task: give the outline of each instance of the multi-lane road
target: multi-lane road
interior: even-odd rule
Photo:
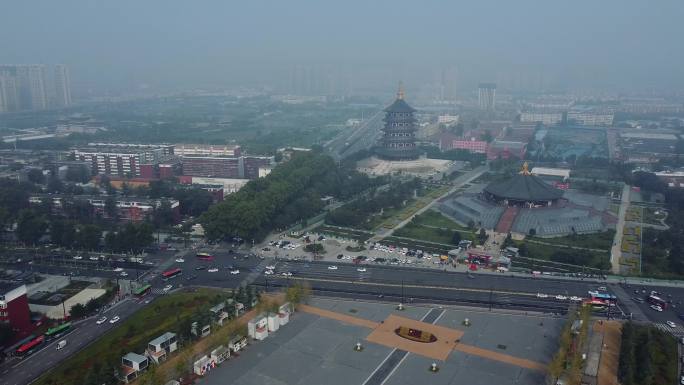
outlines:
[[[95,320],[105,315],[109,319],[118,315],[122,320],[130,316],[151,300],[153,296],[140,300],[126,299],[105,310],[94,317],[77,322],[66,334],[43,345],[40,350],[23,359],[11,359],[0,365],[0,385],[20,385],[29,383],[62,361],[95,341],[101,336],[121,323],[113,324],[108,322],[98,325]],[[62,340],[67,340],[67,345],[62,349],[56,351],[56,344]]]
[[[187,250],[180,253],[164,253],[153,256],[154,266],[125,265],[129,277],[123,278],[109,266],[104,267],[97,264],[79,265],[79,274],[112,278],[127,279],[138,277],[139,281],[153,284],[152,294],[141,300],[127,298],[106,311],[108,318],[117,315],[123,320],[162,293],[163,285],[172,284],[175,288],[192,285],[231,288],[246,284],[254,284],[272,290],[300,282],[306,282],[316,294],[351,298],[409,303],[414,302],[467,305],[559,313],[564,312],[571,306],[570,296],[586,297],[588,292],[604,285],[620,299],[618,310],[627,313],[637,310],[642,321],[650,320],[662,326],[668,319],[681,324],[677,317],[678,307],[684,299],[684,288],[625,285],[596,280],[580,280],[500,274],[465,273],[387,265],[339,263],[263,259],[223,250],[213,250],[214,261],[201,261],[194,257],[196,250]],[[65,338],[68,342],[67,347],[59,351],[55,350],[56,340],[43,346],[42,350],[22,360],[11,360],[0,366],[0,385],[26,384],[68,356],[94,341],[108,330],[117,326],[109,324],[95,325],[96,317],[77,324]],[[73,266],[62,266],[54,261],[36,260],[12,264],[16,268],[30,268],[37,272],[63,274],[73,270]],[[633,297],[644,295],[644,291],[656,290],[672,301],[671,307],[663,312],[652,311],[646,304],[635,301]],[[161,280],[160,272],[171,267],[183,268],[183,275],[168,281]],[[266,266],[275,266],[273,275],[265,275]],[[218,272],[208,272],[209,267],[218,267]],[[183,257],[185,262],[175,262],[176,257]],[[558,294],[569,299],[557,299]],[[240,274],[230,274],[237,269]]]

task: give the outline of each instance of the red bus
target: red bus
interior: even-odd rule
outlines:
[[[197,259],[204,261],[213,261],[214,259],[215,258],[211,255],[207,253],[197,253],[196,256]]]
[[[655,305],[660,306],[663,310],[667,309],[668,305],[666,301],[659,297],[653,294],[652,294],[647,297],[647,302],[653,305]]]
[[[173,268],[175,269],[168,270],[163,272],[162,275],[163,280],[166,281],[166,280],[171,279],[177,276],[182,274],[182,270],[179,268]]]
[[[15,351],[15,355],[19,357],[23,357],[32,354],[35,348],[42,344],[44,342],[45,336],[41,335],[22,345]]]

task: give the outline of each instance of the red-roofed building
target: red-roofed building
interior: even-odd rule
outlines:
[[[30,312],[28,303],[26,286],[22,284],[18,285],[13,283],[6,283],[0,282],[0,323],[9,324],[14,332],[16,337],[22,337],[29,334],[33,329],[30,316]]]

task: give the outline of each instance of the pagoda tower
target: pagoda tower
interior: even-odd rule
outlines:
[[[379,141],[375,151],[378,156],[387,160],[410,160],[419,158],[419,152],[416,147],[416,143],[415,133],[417,129],[414,114],[416,110],[406,103],[404,99],[404,91],[400,82],[396,100],[384,110],[385,114],[383,132],[383,136]]]

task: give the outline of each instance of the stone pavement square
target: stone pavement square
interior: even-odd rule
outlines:
[[[222,385],[226,384],[247,385],[361,385],[395,348],[364,340],[372,330],[367,327],[354,325],[299,311],[292,315],[291,322],[263,341],[254,341],[237,357],[233,357],[198,381],[202,385]],[[465,333],[461,338],[464,347],[469,345],[512,356],[543,363],[548,362],[549,356],[542,356],[554,350],[558,334],[556,324],[562,325],[562,320],[549,317],[505,314],[467,308],[447,308],[435,326],[461,330]],[[462,352],[455,348],[442,360],[409,352],[385,381],[383,385],[460,385],[464,384],[473,385],[536,385],[544,382],[544,373],[480,355]],[[395,313],[408,316],[402,322],[417,322],[429,311],[428,307],[407,306],[407,311],[397,312],[394,304],[313,298],[311,305],[358,317],[378,322],[389,316],[398,317]],[[435,360],[441,368],[438,373],[430,373],[427,368]],[[365,346],[362,352],[355,352],[352,347],[359,341]],[[472,327],[464,327],[461,323],[465,316],[472,320]],[[505,341],[508,345],[506,350],[496,348],[496,341]],[[545,338],[540,334],[547,333],[549,337]],[[538,326],[541,320],[545,326]]]

